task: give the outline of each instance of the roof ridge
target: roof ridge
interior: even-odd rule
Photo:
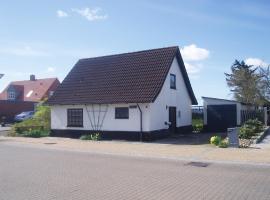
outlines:
[[[176,49],[180,47],[176,45],[177,46],[172,46],[157,48],[148,49],[144,50],[135,51],[123,53],[119,53],[107,55],[97,56],[87,58],[83,58],[79,59],[79,61],[84,60],[94,59],[98,58],[111,57],[124,55],[131,54],[142,53],[152,51],[161,50],[168,49],[172,48],[171,49],[175,48]]]
[[[45,80],[52,79],[58,80],[57,79],[59,78],[55,77],[51,77],[53,78],[43,78],[35,79],[35,81]],[[12,81],[9,83],[23,82],[28,81],[32,81],[28,79],[29,80],[24,80]]]

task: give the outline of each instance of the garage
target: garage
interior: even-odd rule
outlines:
[[[251,111],[255,109],[255,107],[251,105],[249,105],[233,100],[222,99],[210,97],[202,97],[203,101],[204,119],[204,125],[206,129],[207,130],[212,132],[215,131],[221,132],[226,131],[228,127],[229,128],[233,127],[240,126],[242,122],[241,117],[241,112],[247,110]]]
[[[225,131],[228,129],[226,128],[236,127],[237,123],[237,111],[236,104],[229,104],[227,105],[208,105],[207,108],[207,121],[208,121],[207,125],[207,129],[210,131]]]

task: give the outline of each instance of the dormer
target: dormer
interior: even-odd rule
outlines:
[[[23,86],[17,85],[10,85],[7,90],[7,100],[12,100],[10,101],[19,100],[21,93],[22,95],[23,90]]]
[[[10,85],[7,91],[7,100],[16,100],[17,94],[15,87],[12,85]]]

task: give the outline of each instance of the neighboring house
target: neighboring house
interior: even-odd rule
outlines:
[[[55,78],[36,79],[34,75],[30,75],[30,79],[28,80],[11,82],[4,90],[0,95],[0,100],[8,100],[23,101],[27,101],[38,102],[47,98],[53,93],[60,84],[59,79]]]
[[[59,80],[56,78],[36,79],[34,75],[30,75],[30,79],[28,80],[11,82],[4,90],[0,95],[0,120],[4,116],[7,121],[12,121],[15,115],[20,113],[24,111],[29,111],[34,110],[35,104],[40,101],[44,100],[53,94],[53,93],[60,84]]]
[[[256,111],[256,107],[252,105],[243,103],[233,100],[222,99],[209,97],[203,97],[203,101],[204,123],[204,124],[207,130],[210,131],[226,131],[228,127],[229,128],[239,126],[247,119],[245,118],[253,117],[252,115],[257,114],[253,111]],[[251,116],[245,116],[246,114]]]
[[[135,140],[142,139],[148,140],[166,136],[170,133],[183,133],[191,130],[192,118],[191,106],[197,103],[178,47],[169,47],[157,49],[84,59],[79,60],[50,99],[47,101],[51,107],[51,127],[53,135],[57,136],[78,137],[82,134],[93,132],[98,132],[102,134],[103,138],[113,138],[118,139],[122,138]]]

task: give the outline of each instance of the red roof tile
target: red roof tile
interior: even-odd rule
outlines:
[[[7,91],[10,86],[12,86],[19,94],[19,95],[16,100],[27,101],[39,101],[49,96],[49,91],[55,91],[56,89],[60,84],[59,80],[56,78],[47,78],[45,79],[37,79],[33,81],[30,80],[18,81],[11,82],[4,90],[0,95],[0,99],[3,100],[7,100]]]

